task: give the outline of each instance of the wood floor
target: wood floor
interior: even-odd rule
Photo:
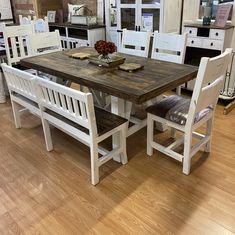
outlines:
[[[16,130],[13,124],[11,109],[9,102],[0,106],[0,234],[50,234],[54,235],[61,234],[99,234],[103,235],[110,234],[126,235],[133,234],[235,234],[235,109],[228,115],[224,117],[222,106],[218,107],[216,114],[212,153],[208,155],[199,152],[193,161],[193,169],[190,176],[183,175],[180,163],[155,152],[152,158],[146,157],[146,128],[127,140],[129,162],[125,167],[111,160],[101,170],[101,182],[95,187],[90,184],[90,162],[88,148],[69,137],[56,129],[52,131],[55,150],[49,154],[45,149],[42,130],[39,120],[30,114],[23,114],[23,126],[22,130]],[[165,140],[167,135],[156,133],[156,137]]]

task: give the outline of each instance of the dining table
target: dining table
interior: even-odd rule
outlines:
[[[20,62],[22,66],[55,76],[89,88],[92,91],[98,91],[110,95],[111,99],[111,112],[125,118],[129,121],[129,127],[127,131],[127,136],[129,136],[141,129],[147,125],[146,119],[139,119],[131,115],[132,105],[140,105],[152,100],[153,99],[167,91],[171,90],[195,78],[198,71],[198,67],[184,64],[179,64],[131,55],[118,53],[118,55],[125,58],[125,63],[133,63],[141,65],[141,69],[135,71],[129,72],[121,70],[118,66],[112,67],[99,66],[88,61],[88,59],[75,59],[71,56],[76,53],[84,53],[92,55],[97,54],[94,48],[88,47],[81,47],[79,48],[44,54],[38,56],[22,59]],[[113,136],[113,147],[117,146],[119,143],[119,136]],[[116,157],[117,162],[121,160]]]

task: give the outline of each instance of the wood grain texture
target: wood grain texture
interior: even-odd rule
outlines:
[[[112,113],[97,107],[95,107],[95,114],[97,125],[97,132],[99,136],[100,136],[110,131],[115,128],[116,128],[126,122],[127,120],[117,115],[113,114]],[[47,113],[71,126],[72,126],[88,134],[89,134],[89,130],[74,122],[56,113],[51,110],[47,110],[46,113]]]
[[[105,235],[116,234],[120,235],[133,234],[214,234],[235,234],[235,164],[234,160],[235,152],[234,146],[235,142],[234,130],[235,120],[235,109],[229,115],[223,116],[223,107],[219,107],[216,112],[212,151],[210,156],[199,152],[193,162],[193,168],[190,176],[184,176],[181,172],[180,163],[166,157],[156,151],[151,159],[146,156],[146,128],[128,138],[127,143],[129,162],[125,167],[112,161],[101,168],[100,174],[103,179],[96,188],[89,184],[90,172],[89,149],[56,129],[52,129],[55,150],[49,154],[45,149],[42,130],[39,119],[32,115],[25,113],[22,121],[23,127],[20,131],[15,129],[9,101],[0,106],[1,127],[0,142],[0,234],[46,234],[100,234]],[[156,132],[154,136],[166,143],[168,133],[160,134]],[[104,146],[109,146],[110,142],[105,142]]]
[[[198,28],[213,29],[218,29],[225,30],[235,27],[232,25],[227,25],[223,27],[218,26],[211,24],[213,25],[204,25],[197,23],[199,24],[186,24],[183,26],[188,27]]]
[[[31,68],[72,81],[72,82],[87,86],[87,87],[96,89],[106,93],[135,103],[140,104],[180,85],[195,78],[197,73],[198,68],[193,66],[177,64],[145,58],[135,56],[120,54],[126,57],[126,63],[137,63],[143,65],[144,69],[131,73],[119,70],[116,68],[106,68],[91,64],[86,60],[76,60],[69,57],[76,52],[96,53],[93,48],[83,47],[85,48],[74,49],[45,55],[36,57],[32,57],[28,59],[21,60],[21,65]]]

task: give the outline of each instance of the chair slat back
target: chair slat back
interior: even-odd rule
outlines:
[[[204,109],[208,107],[215,109],[218,99],[223,83],[229,63],[231,59],[232,50],[233,49],[229,48],[222,54],[216,57],[212,58],[202,58],[200,64],[198,73],[190,105],[189,115],[188,120],[189,122],[194,120],[196,114]]]
[[[150,42],[151,32],[140,32],[128,30],[124,29],[123,32],[122,37],[122,41],[120,51],[122,53],[139,56],[146,57],[148,57],[149,47]]]
[[[49,32],[48,18],[46,17],[43,19],[35,19],[34,21],[34,25],[35,31],[36,33],[40,33]]]
[[[62,49],[60,35],[58,30],[53,31],[55,32],[47,32],[34,34],[31,36],[32,46],[32,50],[34,55],[37,55],[44,54],[52,52],[61,51]]]
[[[16,93],[21,95],[35,102],[37,102],[36,96],[33,84],[33,80],[36,78],[32,74],[28,73],[10,66],[4,63],[2,64],[1,64],[8,87],[11,95],[13,90]]]
[[[46,108],[86,128],[90,130],[90,133],[97,135],[97,130],[94,109],[92,94],[82,92],[63,86],[56,83],[39,78],[37,78],[35,82],[36,86],[36,90],[39,104],[42,108]]]
[[[28,25],[12,26],[6,26],[3,22],[2,25],[4,40],[6,51],[8,64],[10,65],[18,63],[21,59],[31,56],[32,56],[32,51],[30,35],[34,34],[33,33],[33,28],[32,24]]]
[[[186,47],[187,34],[179,35],[174,34],[158,33],[156,30],[154,33],[154,37],[152,50],[152,54],[151,58],[165,61],[177,63],[182,64],[184,63]]]

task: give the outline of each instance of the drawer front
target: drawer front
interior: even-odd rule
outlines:
[[[191,36],[197,36],[197,28],[185,27],[185,33],[188,33],[189,38]]]
[[[204,39],[202,45],[203,48],[208,49],[218,50],[222,51],[223,49],[223,41],[219,40],[216,40]]]
[[[192,47],[201,47],[202,45],[202,39],[196,38],[192,38],[194,37],[190,38],[190,36],[187,40],[187,46]]]
[[[213,39],[224,40],[225,35],[225,31],[224,30],[212,29],[210,31],[210,38]]]

